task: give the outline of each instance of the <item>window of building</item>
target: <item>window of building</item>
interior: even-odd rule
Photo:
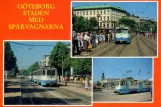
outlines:
[[[100,22],[100,26],[102,26],[102,22]]]
[[[93,11],[94,16],[95,15],[95,11]]]
[[[102,10],[100,10],[101,13],[100,14],[102,15]]]
[[[106,10],[104,10],[104,14],[106,14]]]
[[[111,21],[113,21],[113,15],[111,18]]]
[[[107,22],[107,27],[109,27],[109,24]]]
[[[99,14],[99,11],[97,11],[97,14]]]
[[[100,21],[102,21],[102,17],[100,17]]]
[[[85,11],[83,11],[83,15],[85,15]]]
[[[90,11],[90,15],[92,15],[92,11]]]
[[[103,27],[105,27],[105,24],[103,24]]]
[[[106,20],[106,17],[104,15],[104,20]]]
[[[88,11],[86,11],[86,15],[88,15]]]
[[[107,16],[107,21],[109,21],[109,16]]]

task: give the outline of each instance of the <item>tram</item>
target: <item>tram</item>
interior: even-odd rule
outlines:
[[[141,80],[127,79],[121,79],[116,81],[115,92],[114,90],[115,93],[124,94],[135,92],[144,92],[152,90],[151,89],[151,82],[147,80]]]
[[[38,84],[43,86],[50,85],[50,86],[57,85],[57,70],[55,67],[54,69],[49,67],[45,67],[45,68],[37,70],[33,72],[32,77],[33,82],[38,83]]]
[[[116,27],[116,32],[115,39],[115,43],[121,43],[125,42],[129,44],[130,44],[132,37],[132,35],[129,27]]]

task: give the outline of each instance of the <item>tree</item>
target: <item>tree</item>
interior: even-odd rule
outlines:
[[[49,57],[49,64],[52,68],[53,67],[57,68],[59,77],[59,82],[60,80],[60,76],[62,73],[61,74],[61,69],[63,66],[64,59],[66,58],[69,52],[69,51],[66,44],[62,42],[57,42],[57,44],[56,44],[51,52],[50,56]]]
[[[29,65],[28,69],[25,69],[22,71],[24,75],[27,75],[33,72],[34,71],[39,69],[39,64],[40,63],[37,62],[33,63],[30,67]]]
[[[98,26],[98,23],[96,18],[94,17],[93,17],[89,19],[88,22],[88,28],[87,26],[88,30],[88,31],[92,31],[94,27]]]
[[[80,16],[75,16],[75,14],[72,18],[73,28],[73,30],[77,32],[81,32],[92,31],[94,27],[98,26],[98,23],[96,18],[94,17],[90,18],[89,20],[81,16],[79,17]]]
[[[85,31],[87,26],[86,27],[87,23],[84,17],[80,16],[82,17],[74,16],[73,17],[73,30],[77,32],[81,32]]]
[[[136,31],[137,28],[135,20],[134,20],[127,18],[120,18],[119,21],[119,25],[124,25],[129,27],[132,31]]]
[[[9,42],[5,42],[5,47],[4,52],[5,50],[5,57],[4,55],[5,59],[5,69],[4,67],[5,71],[7,70],[8,71],[14,70],[12,69],[16,68],[17,64],[16,66],[16,61],[17,61],[13,51],[12,50]]]
[[[92,60],[89,58],[81,58],[79,59],[73,59],[72,64],[71,64],[74,69],[74,74],[77,75],[82,75],[82,76],[86,75],[90,75],[91,73],[92,66],[91,63],[92,65]]]

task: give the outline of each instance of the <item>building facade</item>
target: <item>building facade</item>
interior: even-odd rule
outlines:
[[[41,62],[43,64],[40,64],[44,67],[49,66],[49,55],[44,55],[44,57]]]
[[[89,6],[90,5],[85,6],[75,7],[73,9],[73,15],[79,16],[83,16],[84,18],[89,19],[92,17],[94,17],[98,20],[99,24],[99,27],[102,28],[107,28],[111,29],[115,27],[116,24],[120,18],[128,16],[130,14],[127,11],[119,7],[115,7],[111,5],[103,4],[104,5]]]

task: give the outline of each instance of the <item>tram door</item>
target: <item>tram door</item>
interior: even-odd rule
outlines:
[[[125,81],[125,85],[126,93],[129,93],[129,81]]]
[[[143,82],[138,82],[138,90],[136,91],[140,92],[143,91]]]

